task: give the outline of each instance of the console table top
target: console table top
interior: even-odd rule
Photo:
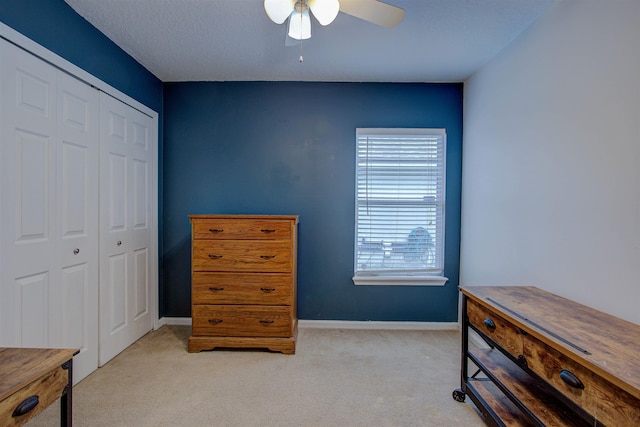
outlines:
[[[56,368],[72,358],[79,351],[75,349],[50,349],[28,348],[0,348],[0,402],[10,396],[25,385],[30,383]]]

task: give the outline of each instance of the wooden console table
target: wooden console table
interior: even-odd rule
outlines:
[[[79,352],[73,349],[0,348],[0,425],[8,427],[21,426],[59,398],[61,409],[60,416],[62,427],[72,426],[72,370],[73,356]]]
[[[461,402],[469,395],[489,425],[502,426],[640,426],[640,326],[625,321],[533,287],[461,287],[463,316],[461,370],[461,387],[453,392],[454,399]],[[476,331],[488,345],[480,346],[469,343],[469,330]]]

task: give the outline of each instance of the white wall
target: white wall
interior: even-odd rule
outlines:
[[[548,12],[505,50],[465,83],[465,98],[461,264],[461,285],[534,285],[640,325],[640,109],[640,0],[559,0]]]

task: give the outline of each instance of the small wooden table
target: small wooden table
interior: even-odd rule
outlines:
[[[79,352],[73,349],[4,348],[0,348],[0,426],[21,426],[59,398],[61,409],[60,417],[62,426],[72,426],[72,370],[73,356]]]

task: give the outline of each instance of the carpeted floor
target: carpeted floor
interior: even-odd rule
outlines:
[[[451,398],[452,390],[459,386],[460,334],[456,331],[397,331],[321,329],[305,328],[299,330],[296,354],[290,356],[265,351],[221,350],[191,354],[186,351],[190,326],[165,326],[148,334],[74,387],[73,418],[75,426],[315,426],[484,426],[471,403],[458,403]],[[31,421],[30,426],[59,426],[59,405],[55,403]]]

